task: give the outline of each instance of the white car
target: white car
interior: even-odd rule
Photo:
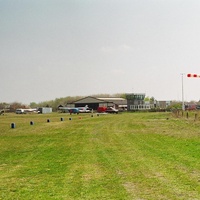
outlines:
[[[16,109],[15,113],[16,111],[16,114],[24,114],[24,112],[25,114],[24,109]]]

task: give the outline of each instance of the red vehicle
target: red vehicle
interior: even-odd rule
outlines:
[[[185,105],[185,110],[190,110],[188,111],[192,110],[196,110],[197,108],[198,107],[194,104],[187,104],[189,105]]]
[[[116,113],[117,115],[118,111],[118,110],[112,107],[107,107],[109,108],[105,107],[98,107],[97,112],[100,113]]]
[[[104,107],[98,107],[97,111],[98,113],[102,113],[106,112],[106,110],[107,108],[103,106]]]

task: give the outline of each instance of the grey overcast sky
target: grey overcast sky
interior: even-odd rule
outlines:
[[[200,74],[200,0],[194,0],[70,0],[0,0],[0,102],[12,102],[16,101],[24,103],[37,102],[63,97],[80,95],[87,96],[95,94],[136,93],[146,93],[146,96],[153,97],[158,100],[182,100],[182,90],[181,73],[183,73],[184,99],[188,101],[200,99],[200,78],[187,78],[185,74],[190,73]]]

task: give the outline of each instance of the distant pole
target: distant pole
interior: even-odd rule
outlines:
[[[183,76],[184,74],[183,73],[181,74],[182,78],[182,110],[184,111],[185,110],[184,99],[184,89],[183,80]]]

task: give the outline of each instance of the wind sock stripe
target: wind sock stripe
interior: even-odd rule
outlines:
[[[200,75],[196,74],[187,74],[187,77],[193,77],[198,78],[196,77],[200,78]]]

